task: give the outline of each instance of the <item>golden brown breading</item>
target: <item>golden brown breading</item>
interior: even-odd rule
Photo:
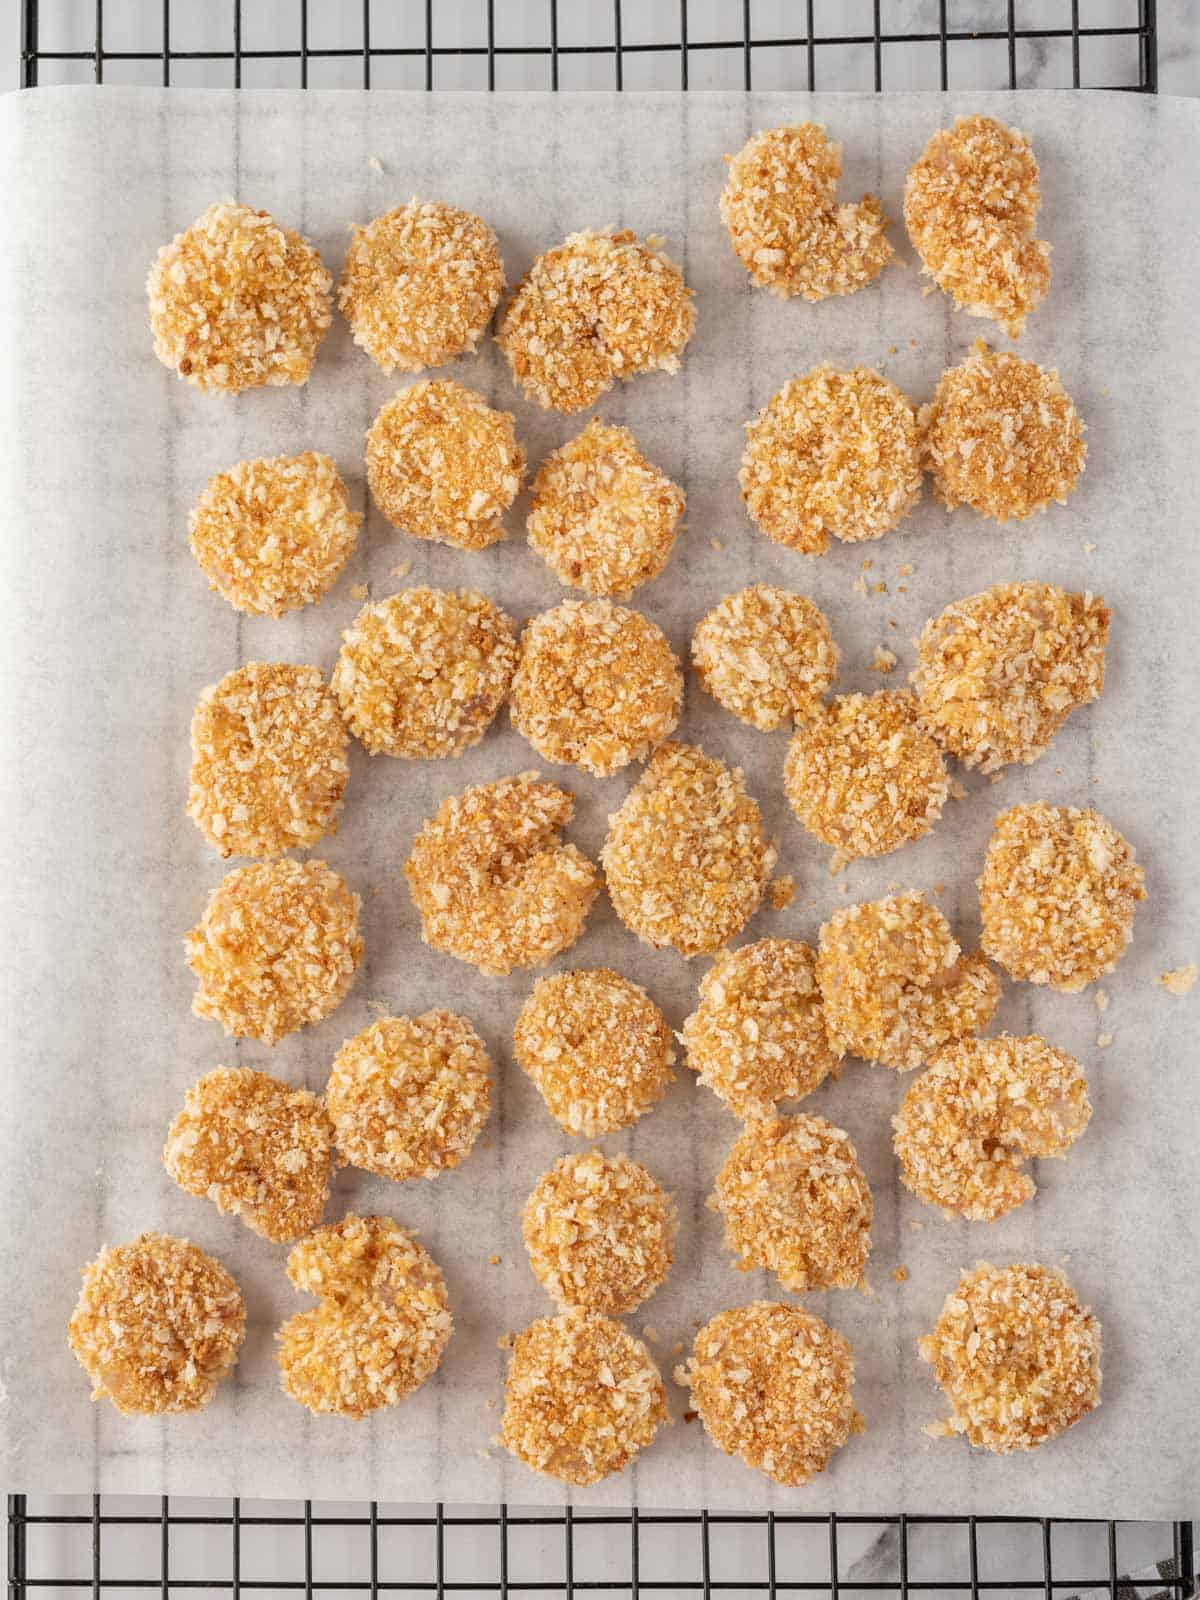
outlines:
[[[724,598],[697,623],[692,640],[692,662],[701,686],[738,719],[765,732],[815,716],[838,670],[839,653],[826,618],[814,602],[801,595],[759,583]]]

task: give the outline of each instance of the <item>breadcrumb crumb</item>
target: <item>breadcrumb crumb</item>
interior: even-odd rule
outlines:
[[[731,768],[692,745],[669,743],[660,746],[621,808],[611,816],[602,858],[612,903],[621,921],[644,942],[659,948],[670,945],[686,957],[713,952],[739,932],[759,906],[778,853],[765,839],[758,804],[746,793],[741,768]]]
[[[876,646],[873,652],[871,669],[883,675],[890,675],[895,669],[898,659],[896,653],[882,646]]]
[[[981,954],[964,954],[943,914],[915,890],[903,894],[840,909],[821,927],[816,968],[832,1047],[901,1071],[923,1065],[939,1047],[985,1028],[999,1004],[1000,982]]]
[[[480,741],[507,695],[517,661],[516,632],[511,618],[487,597],[473,590],[452,592],[420,587],[399,592],[375,605],[364,608],[347,631],[330,683],[349,728],[370,753],[412,759],[456,757]]]
[[[625,1469],[651,1441],[659,1426],[668,1420],[665,1391],[660,1373],[646,1345],[605,1315],[577,1308],[536,1321],[513,1339],[500,1437],[505,1449],[532,1470],[575,1486],[588,1486]]]
[[[965,362],[943,373],[932,402],[921,408],[922,459],[932,476],[936,498],[950,511],[963,504],[1001,523],[1023,519],[1053,503],[1064,504],[1083,473],[1086,455],[1083,423],[1056,372],[1009,353],[992,353],[981,339]]]
[[[993,318],[1011,338],[1020,336],[1027,316],[1046,295],[1050,285],[1049,244],[1032,236],[1041,202],[1038,166],[1028,139],[1024,134],[987,116],[959,117],[952,130],[938,129],[907,176],[903,213],[909,237],[922,262],[924,272],[962,309],[975,316]]]
[[[1186,996],[1193,988],[1197,980],[1198,972],[1196,963],[1190,962],[1181,967],[1163,972],[1156,977],[1155,982],[1169,993],[1176,996]]]
[[[739,1117],[771,1116],[778,1101],[801,1099],[814,1090],[829,1076],[838,1077],[840,1058],[829,1043],[816,975],[815,951],[801,941],[766,939],[719,953],[700,985],[700,1004],[684,1023],[681,1036],[689,1068]]]
[[[536,260],[509,300],[496,337],[517,383],[531,402],[569,414],[587,408],[619,380],[656,370],[678,372],[681,354],[695,327],[693,297],[678,268],[661,250],[661,240],[649,235],[643,243],[631,230],[577,232]]]
[[[366,437],[366,464],[369,487],[376,505],[389,522],[413,536],[477,552],[508,536],[502,519],[521,488],[526,456],[516,439],[512,414],[491,409],[480,394],[451,380],[420,381],[402,390],[379,411]]]
[[[328,1196],[333,1154],[333,1130],[318,1097],[262,1072],[244,1068],[219,1067],[203,1076],[187,1092],[184,1107],[170,1126],[162,1159],[169,1176],[187,1193],[211,1200],[220,1211],[240,1217],[251,1229],[273,1242],[290,1242],[318,1224]]]
[[[864,1421],[853,1405],[854,1361],[849,1341],[819,1318],[791,1305],[759,1301],[717,1314],[697,1332],[690,1360],[676,1371],[677,1380],[690,1389],[692,1402],[710,1439],[720,1450],[787,1487],[799,1487],[821,1472],[852,1435],[863,1432]]]
[[[919,1340],[919,1354],[931,1366],[954,1411],[949,1420],[926,1429],[937,1436],[966,1435],[971,1444],[1000,1454],[1035,1448],[1065,1431],[1101,1402],[1101,1329],[1095,1317],[1080,1302],[1064,1276],[1050,1267],[1020,1263],[1000,1269],[982,1261],[973,1271],[964,1272],[956,1289],[949,1294],[933,1333]]]
[[[672,1264],[677,1218],[674,1202],[645,1168],[625,1155],[607,1156],[597,1149],[586,1153],[565,1155],[540,1178],[525,1206],[522,1219],[523,1237],[534,1275],[561,1310],[576,1306],[614,1316],[630,1314],[664,1282]],[[647,1341],[656,1342],[653,1328],[643,1329]]]
[[[600,883],[596,867],[575,845],[562,843],[558,836],[574,812],[574,795],[555,784],[531,772],[467,788],[462,794],[449,797],[419,831],[403,871],[422,919],[422,937],[430,947],[468,962],[487,975],[505,976],[516,968],[541,966],[579,939]]]
[[[316,250],[297,233],[276,223],[268,212],[218,201],[158,252],[147,279],[150,322],[157,359],[195,387],[234,394],[261,385],[304,384],[332,319],[331,278]]]
[[[792,875],[782,875],[771,880],[767,893],[772,909],[779,911],[786,909],[793,901],[797,893],[797,883]]]
[[[362,516],[350,508],[347,488],[332,458],[311,450],[300,455],[249,460],[210,478],[189,516],[189,546],[209,585],[241,613],[278,617],[301,606],[319,601],[337,582],[356,546]]]
[[[431,1179],[457,1166],[467,1156],[486,1122],[490,1110],[493,1067],[482,1040],[467,1020],[447,1010],[431,1010],[418,1017],[382,1017],[344,1043],[335,1058],[324,1096],[339,1154],[348,1164],[397,1182],[418,1178]]]
[[[939,1050],[910,1088],[893,1123],[895,1148],[903,1183],[924,1202],[940,1207],[946,1216],[989,1222],[1022,1205],[1036,1193],[1034,1178],[1022,1169],[1029,1160],[1063,1156],[1085,1130],[1092,1115],[1086,1080],[1077,1060],[1035,1035],[1017,1038],[1006,1033],[996,1038],[959,1040]]]
[[[1131,846],[1111,824],[1094,810],[1036,803],[1012,807],[997,816],[979,884],[983,951],[1018,979],[1050,986],[1062,992],[1076,992],[1115,968],[1131,938],[1136,904],[1145,898],[1144,875]]]
[[[318,1229],[291,1249],[287,1263],[287,1274],[295,1289],[319,1297],[319,1306],[291,1317],[279,1330],[278,1358],[284,1392],[312,1412],[361,1419],[380,1408],[397,1404],[435,1373],[453,1328],[442,1271],[410,1232],[386,1217],[347,1215],[339,1223]]]
[[[213,1397],[220,1382],[234,1367],[245,1332],[246,1308],[237,1284],[221,1263],[187,1240],[148,1231],[130,1243],[105,1249],[83,1269],[83,1287],[68,1326],[70,1348],[92,1381],[92,1400],[108,1399],[122,1415],[151,1415],[200,1411]]]
[[[874,370],[860,366],[846,373],[826,363],[785,384],[746,428],[748,440],[739,475],[742,497],[753,520],[770,539],[807,555],[823,554],[832,536],[846,542],[877,539],[898,525],[918,503],[922,482],[915,406],[899,389]]]
[[[199,924],[185,936],[187,961],[199,981],[192,1008],[195,1015],[219,1022],[228,1035],[274,1044],[302,1026],[319,1022],[337,1008],[350,988],[364,948],[357,924],[362,901],[324,861],[280,860],[241,868],[229,873],[212,893]]]
[[[849,1135],[820,1117],[799,1115],[749,1120],[719,1173],[709,1205],[720,1213],[725,1225],[725,1242],[741,1271],[766,1270],[776,1273],[782,1287],[798,1294],[811,1289],[860,1287],[871,1245],[872,1196]]]
[[[545,458],[532,484],[532,506],[527,523],[528,541],[562,582],[596,597],[624,600],[643,584],[659,576],[668,563],[685,509],[685,492],[646,460],[629,430],[593,419],[582,432]]]
[[[513,725],[548,763],[575,765],[602,778],[645,756],[675,730],[682,704],[683,678],[680,665],[665,635],[653,622],[636,612],[603,600],[568,601],[528,621],[521,635],[519,660],[512,684],[510,711]]]
[[[867,193],[858,204],[836,202],[836,188],[842,172],[841,146],[829,139],[822,125],[809,122],[759,131],[729,163],[729,176],[720,198],[720,211],[734,249],[754,282],[784,299],[799,295],[810,302],[855,292],[878,277],[895,253],[885,234],[886,221],[878,197]]]
[[[538,1088],[551,1114],[568,1133],[592,1138],[628,1127],[660,1101],[675,1076],[671,1070],[675,1055],[670,1025],[644,989],[608,968],[562,972],[538,979],[520,1012],[514,1032],[514,1052],[520,1065]]]
[[[840,654],[827,620],[816,604],[802,595],[760,583],[725,597],[697,623],[692,640],[692,663],[702,688],[740,720],[765,732],[805,720],[816,713],[837,672]]]

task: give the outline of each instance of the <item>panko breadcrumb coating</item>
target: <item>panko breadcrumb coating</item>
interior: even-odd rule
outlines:
[[[524,1208],[522,1223],[524,1240],[534,1274],[561,1310],[576,1306],[614,1316],[630,1314],[664,1282],[672,1263],[677,1220],[674,1203],[646,1168],[624,1155],[607,1156],[597,1149],[587,1153],[565,1155],[539,1179]]]
[[[537,1087],[551,1113],[567,1133],[592,1138],[630,1126],[661,1100],[674,1076],[671,1068],[675,1056],[672,1031],[660,1009],[640,986],[608,968],[567,971],[538,979],[523,1006],[514,1029],[514,1052],[519,1063]]]
[[[278,1358],[284,1392],[316,1415],[331,1413],[354,1419],[402,1401],[436,1372],[453,1327],[442,1271],[410,1232],[387,1217],[347,1215],[339,1223],[319,1228],[292,1248],[287,1261],[287,1276],[298,1291],[318,1297],[320,1305],[291,1317],[278,1331]]]
[[[336,583],[355,548],[362,516],[350,508],[346,486],[332,458],[312,450],[299,455],[248,460],[210,479],[189,516],[189,545],[210,586],[241,613],[278,617],[298,607],[319,601]]]
[[[815,711],[810,721],[794,734],[785,763],[784,786],[788,802],[806,830],[848,860],[888,853],[927,835],[938,821],[949,793],[949,782],[941,752],[919,721],[917,699],[910,691],[889,691],[841,696]]]
[[[474,965],[484,974],[504,976],[516,969],[543,965],[577,941],[599,888],[599,874],[593,863],[574,845],[561,843],[558,836],[574,812],[574,795],[531,771],[516,776],[476,785],[448,798],[418,832],[404,870],[412,896],[422,918],[422,939],[433,948]]]
[[[219,1067],[203,1076],[187,1092],[184,1107],[170,1126],[162,1160],[169,1175],[187,1193],[213,1201],[220,1211],[240,1217],[251,1229],[273,1242],[290,1242],[318,1225],[328,1195],[333,1155],[333,1130],[318,1097],[262,1072],[244,1068]]]
[[[482,1130],[490,1111],[492,1064],[482,1040],[466,1019],[447,1010],[432,1010],[416,1017],[382,1017],[346,1042],[336,1054],[325,1092],[325,1103],[339,1154],[346,1163],[398,1182],[416,1178],[431,1179],[462,1162]]]
[[[838,1077],[841,1057],[829,1043],[816,976],[815,951],[802,942],[769,937],[733,951],[721,950],[700,985],[700,1004],[684,1023],[681,1036],[688,1066],[741,1118],[771,1115],[777,1102],[802,1098],[817,1088],[828,1076]]]
[[[1091,1113],[1086,1080],[1077,1060],[1035,1035],[1018,1038],[1005,1033],[997,1038],[960,1040],[940,1050],[910,1088],[893,1123],[895,1148],[904,1185],[925,1202],[940,1207],[946,1216],[991,1221],[1020,1206],[1037,1192],[1033,1177],[1021,1169],[1028,1160],[1063,1156],[1086,1129]]]
[[[925,625],[918,643],[918,664],[911,677],[920,703],[921,721],[945,751],[987,774],[1013,761],[1028,764],[1041,756],[1073,710],[1099,697],[1104,685],[1105,653],[1111,613],[1100,598],[1088,593],[1071,593],[1047,583],[1025,582],[997,585],[952,604]]]
[[[353,230],[338,291],[338,302],[351,327],[355,341],[386,374],[396,369],[416,373],[476,349],[504,290],[505,278],[498,242],[492,229],[477,215],[444,203],[415,199]]]
[[[669,1420],[663,1382],[647,1346],[606,1315],[577,1308],[536,1321],[514,1337],[500,1435],[502,1444],[521,1462],[536,1472],[578,1486],[588,1486],[625,1469],[652,1439],[659,1425]]]
[[[820,929],[817,968],[827,1027],[833,1048],[899,1071],[922,1066],[941,1046],[979,1031],[991,1020],[1000,1000],[1000,982],[981,954],[964,954],[942,913],[918,891],[909,892],[839,909]]]
[[[184,938],[188,963],[199,981],[192,1008],[196,1016],[218,1021],[230,1036],[259,1039],[270,1046],[305,1025],[319,1022],[337,1008],[350,988],[364,947],[357,924],[362,901],[324,861],[281,860],[235,869],[214,889],[200,921]]]
[[[826,618],[814,602],[801,595],[760,583],[725,597],[697,623],[692,640],[692,662],[701,686],[735,717],[763,731],[805,721],[817,711],[838,670],[839,653]]]
[[[480,394],[451,380],[421,381],[403,389],[379,411],[366,437],[367,480],[376,505],[389,522],[413,536],[476,552],[508,536],[502,518],[520,490],[526,458],[516,439],[512,414],[491,409]]]
[[[508,692],[517,659],[516,631],[511,618],[488,598],[473,590],[453,592],[418,586],[363,608],[347,632],[330,682],[349,728],[370,753],[418,760],[458,756],[482,738]]]
[[[877,539],[898,525],[916,506],[922,485],[917,418],[914,404],[879,372],[860,366],[846,373],[826,363],[785,384],[746,427],[748,439],[738,479],[750,517],[771,540],[807,555],[824,554],[832,536],[848,543]]]
[[[836,202],[836,188],[842,172],[841,145],[829,139],[822,125],[806,122],[757,132],[736,156],[729,159],[729,174],[720,198],[720,211],[734,249],[754,282],[782,298],[800,295],[809,302],[852,293],[873,281],[894,256],[885,234],[886,220],[877,196],[866,194],[858,204]]]
[[[963,504],[997,521],[1021,520],[1055,503],[1065,504],[1085,467],[1084,424],[1056,372],[1007,352],[990,352],[985,342],[978,339],[966,361],[942,373],[933,401],[920,409],[923,464],[932,475],[936,497],[949,510]]]
[[[979,884],[983,950],[1014,978],[1047,985],[1062,992],[1077,992],[1116,967],[1130,941],[1136,904],[1145,898],[1144,875],[1130,844],[1098,811],[1037,803],[1015,806],[997,816]]]
[[[187,813],[221,856],[271,857],[291,848],[308,848],[335,831],[349,772],[347,757],[348,740],[339,710],[320,670],[311,666],[252,662],[233,671],[201,693],[191,723],[192,762]]]
[[[636,588],[658,576],[666,567],[685,508],[685,492],[645,459],[628,429],[595,420],[544,460],[532,484],[532,507],[527,523],[528,541],[562,582],[596,597],[627,600]]]
[[[750,1120],[734,1144],[720,1172],[709,1205],[724,1218],[726,1245],[736,1256],[739,1271],[767,1270],[775,1273],[784,1288],[796,1293],[818,1289],[858,1287],[864,1280],[873,1211],[872,1195],[848,1134],[820,1117],[801,1115]]]
[[[545,408],[571,414],[589,406],[619,380],[656,370],[675,373],[696,321],[692,295],[678,267],[662,252],[662,239],[649,235],[643,243],[632,231],[588,231],[570,234],[563,243],[538,258],[515,290],[500,323],[497,340],[507,359],[514,379],[530,400]]]
[[[92,1380],[92,1400],[107,1398],[123,1415],[197,1412],[211,1400],[221,1380],[233,1369],[245,1333],[246,1308],[236,1281],[220,1263],[187,1240],[149,1231],[130,1243],[105,1249],[84,1268],[81,1293],[69,1323],[69,1346]]]
[[[952,129],[938,129],[907,176],[904,203],[905,228],[927,274],[960,308],[972,315],[993,318],[1012,338],[1021,335],[1026,317],[1047,293],[1050,283],[1049,244],[1032,236],[1041,202],[1038,166],[1026,135],[987,116],[960,117]]]
[[[844,1336],[810,1313],[783,1303],[757,1301],[717,1314],[697,1332],[690,1361],[676,1370],[676,1380],[690,1389],[692,1403],[710,1439],[720,1450],[787,1487],[799,1487],[823,1470],[851,1436],[864,1431],[864,1421],[853,1405],[854,1362],[851,1348]]]
[[[234,393],[261,385],[305,384],[318,348],[332,321],[331,278],[316,250],[297,233],[276,223],[268,212],[219,201],[159,251],[146,280],[155,356],[196,388]]]
[[[548,763],[574,764],[599,777],[609,776],[635,760],[640,760],[673,732],[680,715],[684,683],[679,663],[663,631],[641,614],[603,600],[568,601],[528,621],[521,635],[519,662],[512,683],[510,710],[513,725]]]
[[[949,1437],[965,1434],[971,1444],[1000,1454],[1035,1448],[1066,1430],[1101,1403],[1101,1328],[1089,1309],[1082,1307],[1067,1278],[1053,1269],[1034,1264],[1015,1264],[1001,1269],[981,1261],[973,1271],[965,1271],[946,1301],[933,1333],[918,1341],[919,1354],[931,1366],[953,1409],[953,1416],[924,1430],[934,1436]]]
[[[658,948],[670,945],[686,957],[713,952],[739,932],[758,908],[778,854],[766,841],[758,805],[745,791],[742,771],[707,755],[696,746],[673,742],[660,746],[621,808],[611,816],[602,856],[610,897],[618,916],[641,940]]]

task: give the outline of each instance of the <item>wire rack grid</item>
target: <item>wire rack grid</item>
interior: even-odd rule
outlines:
[[[688,1513],[460,1511],[442,1507],[255,1507],[251,1502],[117,1501],[95,1495],[89,1504],[8,1495],[8,1595],[197,1591],[237,1597],[244,1592],[477,1594],[611,1592],[626,1594],[816,1594],[839,1600],[850,1590],[909,1600],[910,1591],[951,1592],[963,1597],[1096,1595],[1097,1600],[1188,1600],[1196,1594],[1194,1528],[1188,1521],[1163,1527],[1163,1559],[1151,1570],[1125,1576],[1123,1522],[1076,1525],[1063,1519]],[[633,87],[639,65],[653,57],[661,85],[663,57],[679,87],[754,87],[756,63],[772,59],[771,86],[813,90],[831,86],[832,61],[852,52],[876,92],[896,85],[890,67],[896,47],[917,52],[927,76],[906,87],[1021,87],[1023,49],[1061,51],[1064,87],[1118,87],[1151,94],[1157,89],[1156,0],[1058,0],[1058,20],[1032,26],[1027,0],[929,0],[662,0],[602,0],[586,7],[592,24],[605,17],[605,31],[580,37],[577,0],[368,0],[346,5],[294,0],[286,39],[261,40],[262,0],[230,0],[196,9],[171,0],[130,0],[144,27],[157,18],[157,50],[106,39],[106,0],[23,0],[19,81],[28,89],[52,79],[177,84],[200,69],[237,87],[264,81],[310,87],[327,80],[369,88],[388,80],[439,88],[448,63],[468,72],[455,83],[496,89],[512,60],[539,74],[541,86],[558,90],[588,65],[588,86]],[[1109,83],[1088,71],[1099,43],[1130,51],[1126,83]],[[846,1564],[846,1544],[866,1532],[881,1542],[885,1559],[866,1577]],[[467,1529],[489,1556],[483,1569],[459,1570],[455,1550]],[[527,30],[512,43],[502,25],[519,8]],[[273,1559],[269,1577],[253,1552],[266,1537]],[[179,27],[204,11],[207,33]],[[937,1546],[937,1568],[923,1567],[921,1554]],[[449,43],[443,23],[453,8],[456,24]],[[338,13],[333,37],[319,25]],[[461,22],[473,10],[476,32]],[[955,69],[970,61],[966,83]]]

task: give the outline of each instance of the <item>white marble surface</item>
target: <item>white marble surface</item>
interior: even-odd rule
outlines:
[[[1200,92],[1200,0],[1159,0],[1160,91],[1191,95]],[[898,1580],[899,1541],[896,1529],[861,1523],[839,1531],[839,1576],[843,1586]],[[979,1576],[985,1580],[1042,1578],[1041,1532],[1027,1525],[982,1529]],[[696,1528],[660,1526],[642,1533],[640,1578],[646,1583],[700,1579],[700,1543]],[[970,1582],[966,1530],[917,1528],[909,1536],[909,1582]],[[270,1583],[304,1578],[302,1532],[293,1529],[246,1529],[242,1546],[242,1578]],[[27,1539],[29,1576],[83,1579],[91,1574],[90,1528],[31,1530]],[[514,1584],[542,1582],[565,1594],[562,1530],[530,1528],[511,1533],[509,1579]],[[174,1580],[227,1579],[231,1552],[228,1530],[184,1528],[171,1533],[170,1572]],[[762,1528],[723,1526],[712,1531],[712,1579],[717,1582],[766,1580],[766,1542]],[[370,1575],[364,1531],[323,1527],[315,1534],[313,1576],[320,1582],[364,1583]],[[1054,1575],[1085,1581],[1105,1576],[1109,1559],[1103,1527],[1082,1523],[1055,1528]],[[419,1583],[434,1578],[433,1537],[427,1530],[394,1529],[381,1538],[379,1579],[386,1583]],[[451,1583],[496,1583],[499,1575],[496,1531],[462,1529],[447,1537],[445,1578]],[[577,1531],[575,1581],[629,1582],[628,1533]],[[182,49],[229,48],[232,5],[176,1],[172,14],[175,46]],[[158,49],[160,6],[145,0],[106,0],[105,37],[110,49]],[[105,1578],[158,1575],[159,1530],[107,1529],[103,1545]],[[778,1581],[824,1580],[829,1572],[826,1530],[785,1528],[777,1536]],[[42,0],[43,47],[86,48],[94,28],[95,0]],[[244,47],[255,50],[281,38],[297,43],[296,0],[244,0]],[[1054,88],[1070,83],[1070,45],[1048,40],[1022,45],[1017,60],[1020,86]],[[559,0],[559,38],[562,45],[608,42],[612,8],[608,0]],[[1003,46],[958,45],[949,64],[953,84],[982,88],[1003,86],[1008,68]],[[500,0],[498,37],[505,45],[538,44],[547,39],[548,0]],[[885,88],[937,88],[937,49],[895,46],[884,54]],[[626,42],[673,39],[678,25],[678,0],[625,0]],[[1142,1569],[1171,1552],[1170,1528],[1154,1524],[1124,1524],[1117,1553],[1121,1572]],[[437,44],[477,44],[484,40],[484,0],[438,0]],[[313,46],[354,46],[360,41],[360,6],[311,2]],[[819,86],[830,89],[871,87],[869,56],[828,46],[818,59]],[[1085,82],[1134,82],[1137,66],[1128,43],[1105,41],[1086,47]],[[739,34],[741,0],[690,0],[689,23],[693,41]],[[373,14],[376,43],[422,43],[422,5],[389,6],[378,0]],[[689,60],[692,87],[734,87],[742,82],[739,52],[694,51]],[[648,53],[626,59],[626,86],[661,89],[678,83],[678,56]],[[17,86],[20,0],[0,0],[0,90]],[[800,83],[804,62],[800,53],[766,50],[755,52],[755,82],[764,88]],[[870,26],[871,0],[817,0],[818,28],[850,32]],[[799,0],[753,0],[754,32],[762,37],[803,30],[794,13]],[[563,57],[562,87],[609,87],[612,57]],[[1004,26],[1005,0],[950,0],[952,27]],[[486,87],[482,58],[440,58],[435,67],[438,88]],[[548,86],[547,59],[513,55],[500,62],[502,87]],[[937,0],[885,0],[885,27],[936,25]],[[1137,0],[1079,0],[1084,26],[1120,25],[1136,18]],[[1069,0],[1023,0],[1018,13],[1023,26],[1061,26],[1070,16]],[[423,61],[376,62],[376,83],[398,86],[423,83]],[[179,64],[176,79],[196,86],[231,83],[230,64]],[[294,65],[247,63],[243,82],[278,87],[296,81]],[[358,86],[360,67],[352,61],[313,64],[313,83]],[[91,81],[91,63],[44,63],[42,82]],[[107,72],[117,82],[157,81],[156,65],[111,64]],[[29,1512],[90,1514],[89,1502],[31,1501]],[[109,1501],[106,1510],[156,1514],[157,1503]],[[189,1502],[175,1511],[226,1513],[227,1502]],[[318,1515],[353,1516],[365,1507],[314,1507]],[[243,1510],[300,1515],[300,1506],[247,1507]]]

